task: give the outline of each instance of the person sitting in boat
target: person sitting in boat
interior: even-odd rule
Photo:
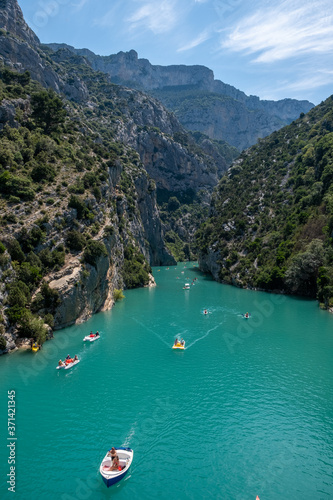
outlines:
[[[97,331],[95,335],[95,337],[98,337],[99,336],[99,332]]]
[[[208,312],[206,308],[204,311],[204,314],[207,314]]]
[[[67,365],[73,362],[73,359],[71,358],[66,358],[65,363]]]
[[[73,361],[77,361],[78,360],[78,356],[76,355],[75,354],[74,359]]]
[[[112,464],[109,470],[118,470],[118,469],[120,465],[119,458],[117,454],[113,459]]]
[[[89,337],[90,336],[91,337],[95,337],[95,336],[91,330]]]
[[[183,347],[185,344],[185,343],[184,339],[181,339],[181,342],[180,342]]]
[[[68,354],[66,358],[66,360],[70,360],[71,358],[69,354]]]
[[[249,317],[249,313],[247,312],[246,311],[245,317],[248,318]]]
[[[60,359],[58,364],[59,366],[63,366],[64,364],[62,360]]]
[[[179,342],[178,339],[179,338],[176,338],[174,344],[176,346],[177,346]]]
[[[113,447],[112,447],[108,454],[111,458],[111,465],[109,469],[110,470],[116,470],[112,468],[117,462],[117,466],[114,468],[118,468],[119,464],[119,457],[118,457],[116,449]]]

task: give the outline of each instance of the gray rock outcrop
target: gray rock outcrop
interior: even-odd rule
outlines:
[[[300,113],[307,113],[314,105],[308,101],[299,101],[295,99],[284,99],[277,101],[260,100],[257,96],[248,96],[243,92],[219,80],[215,80],[213,71],[204,66],[198,65],[189,66],[183,65],[173,65],[167,66],[153,65],[146,59],[138,58],[137,51],[121,52],[107,56],[100,56],[87,49],[76,49],[65,44],[48,44],[53,50],[66,49],[85,58],[91,65],[93,69],[105,72],[110,76],[112,82],[134,88],[143,90],[155,96],[169,109],[174,112],[184,127],[193,131],[197,130],[216,140],[223,140],[236,147],[241,151],[257,142],[258,138],[263,138],[299,117]]]

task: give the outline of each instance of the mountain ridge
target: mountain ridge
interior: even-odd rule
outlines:
[[[187,130],[203,132],[213,139],[224,140],[241,150],[255,143],[259,139],[289,123],[301,114],[309,111],[314,105],[308,101],[304,100],[300,101],[288,98],[277,101],[263,100],[256,96],[248,96],[242,91],[219,80],[215,80],[213,71],[205,66],[201,65],[188,66],[184,65],[153,65],[146,59],[139,58],[135,50],[104,56],[97,55],[88,49],[76,49],[72,45],[52,43],[46,45],[53,50],[66,49],[76,54],[86,58],[94,69],[107,73],[113,83],[139,89],[149,93],[156,97],[169,109],[173,111]],[[197,101],[204,96],[212,101],[201,107],[199,103],[187,98],[186,92],[191,89],[198,92],[193,96]],[[180,101],[184,108],[179,110]],[[221,100],[221,96],[225,98],[225,103]]]

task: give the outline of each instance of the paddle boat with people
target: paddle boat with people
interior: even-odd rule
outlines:
[[[172,349],[177,349],[184,350],[185,348],[185,341],[183,339],[179,340],[177,339],[179,338],[176,338],[174,343],[172,347]]]
[[[33,352],[37,352],[40,348],[39,344],[36,342],[33,343],[31,348]]]
[[[115,447],[117,459],[111,457],[111,450],[109,450],[103,459],[100,466],[100,473],[106,486],[109,487],[118,482],[126,475],[128,471],[133,460],[134,453],[132,449],[120,447],[116,448]]]
[[[66,369],[66,370],[71,368],[80,362],[76,354],[73,359],[68,355],[64,361],[60,360],[59,361],[58,366],[55,368],[58,369]]]
[[[88,335],[84,337],[83,341],[93,342],[99,339],[100,337],[100,335],[98,331],[94,334],[91,330],[91,333]]]

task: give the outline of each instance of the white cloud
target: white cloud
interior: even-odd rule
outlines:
[[[130,24],[130,29],[136,29],[140,27],[151,31],[155,34],[160,34],[169,32],[175,27],[178,22],[179,16],[179,12],[176,7],[176,2],[171,0],[165,0],[158,2],[152,0],[147,2],[134,12],[127,20]]]
[[[198,46],[204,42],[208,39],[209,39],[211,35],[210,34],[208,30],[205,30],[205,31],[198,35],[198,37],[197,37],[188,43],[177,49],[177,52],[181,52],[189,50],[194,48]]]
[[[294,82],[289,83],[284,87],[292,91],[301,91],[305,88],[310,90],[320,88],[318,87],[323,87],[331,83],[333,78],[333,71],[323,71],[314,75],[309,75],[297,80]]]
[[[331,13],[331,2],[327,0],[319,0],[315,3],[311,0],[297,0],[293,2],[287,0],[280,2],[278,6],[270,6],[266,9],[262,8],[249,17],[241,20],[222,44],[222,48],[227,48],[233,51],[242,51],[248,54],[258,54],[253,61],[263,63],[269,63],[294,57],[332,52],[333,48],[333,17]]]

